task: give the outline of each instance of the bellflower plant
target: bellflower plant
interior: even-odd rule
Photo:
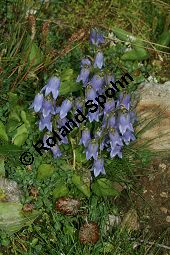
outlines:
[[[81,61],[80,68],[80,72],[77,77],[76,81],[81,87],[79,96],[72,94],[71,99],[60,97],[60,86],[61,82],[59,77],[53,76],[49,79],[47,83],[35,97],[31,107],[40,116],[39,125],[39,130],[45,132],[43,140],[44,147],[49,148],[47,140],[52,134],[52,129],[56,132],[59,130],[63,137],[57,141],[50,149],[54,158],[62,157],[63,153],[62,149],[65,144],[70,144],[70,137],[76,142],[77,146],[81,146],[83,148],[86,158],[92,165],[93,174],[96,177],[102,174],[106,174],[104,166],[106,157],[112,158],[117,157],[122,158],[124,154],[122,150],[124,146],[135,140],[134,130],[133,125],[136,120],[136,116],[131,110],[131,96],[124,92],[108,97],[104,102],[102,97],[107,89],[114,90],[110,82],[114,83],[115,77],[113,73],[107,69],[104,60],[104,55],[102,49],[105,42],[104,36],[96,31],[95,29],[92,29],[90,36],[90,41],[95,56],[84,57]],[[85,115],[84,124],[76,122],[75,119],[71,121],[70,116],[77,115],[75,114]],[[87,107],[86,104],[90,99],[92,103],[91,107]],[[79,130],[76,134],[73,130],[75,127]],[[99,101],[95,100],[98,96]]]

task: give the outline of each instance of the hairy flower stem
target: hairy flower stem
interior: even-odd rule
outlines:
[[[72,145],[73,159],[73,168],[75,171],[76,165],[76,155],[74,147],[74,138],[73,140],[70,136],[71,147]]]

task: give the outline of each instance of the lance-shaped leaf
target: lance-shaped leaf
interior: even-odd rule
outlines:
[[[125,52],[121,58],[122,60],[126,60],[135,61],[135,60],[139,61],[147,59],[149,57],[149,53],[144,49],[142,47],[138,47],[138,49],[136,46],[136,48],[129,51]]]
[[[109,180],[105,178],[101,178],[97,180],[92,184],[92,191],[98,196],[118,196],[119,194],[119,192],[114,188],[113,183]]]
[[[159,46],[155,46],[160,50],[162,50],[167,51],[168,49],[160,46],[169,46],[170,46],[170,30],[168,31],[166,31],[162,33],[158,39],[157,45],[158,43],[159,45]]]
[[[15,136],[13,138],[13,140],[12,140],[15,145],[20,146],[24,144],[28,136],[28,130],[25,125],[24,123],[22,126],[21,124],[21,126],[17,128],[17,132]]]
[[[84,183],[80,176],[76,174],[74,174],[72,178],[72,182],[77,188],[79,190],[86,196],[89,198],[90,196],[90,185],[89,185],[86,183]]]
[[[124,41],[128,41],[129,36],[132,36],[132,34],[124,30],[117,27],[115,27],[112,29],[114,33],[117,37],[119,39]]]

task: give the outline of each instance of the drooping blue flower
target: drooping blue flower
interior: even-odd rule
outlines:
[[[98,154],[98,144],[95,140],[91,140],[88,144],[87,148],[86,149],[86,159],[88,160],[92,157],[96,160],[97,160]]]
[[[108,98],[104,106],[104,116],[107,112],[107,114],[114,110],[115,108],[115,103],[114,99],[109,98],[109,100]]]
[[[123,94],[122,92],[119,96],[118,100],[117,101],[117,108],[121,108],[120,109],[124,108],[129,111],[130,107],[131,99],[129,95],[127,94],[128,95],[123,95]]]
[[[91,66],[91,62],[87,57],[86,59],[82,59],[81,63],[81,67],[86,67],[84,66],[90,67]]]
[[[109,135],[111,148],[114,148],[116,145],[123,146],[122,139],[120,135],[119,134],[116,129],[112,128],[111,128],[109,132]]]
[[[52,127],[51,116],[50,113],[47,117],[43,118],[43,115],[41,118],[39,122],[39,130],[42,131],[45,127],[50,131],[52,131]]]
[[[93,121],[99,122],[99,109],[97,109],[97,111],[93,113],[92,113],[89,111],[87,115],[90,122],[91,123]]]
[[[95,29],[92,29],[90,35],[90,42],[94,45],[98,46],[100,44],[104,43],[104,39],[103,35],[98,33]]]
[[[98,33],[96,37],[96,45],[98,46],[100,44],[106,43],[105,42],[103,35]]]
[[[94,173],[95,178],[96,177],[101,173],[102,174],[107,174],[105,173],[104,164],[104,159],[102,158],[98,158],[98,159],[94,161],[93,169]]]
[[[42,113],[44,118],[48,116],[51,112],[52,115],[54,112],[54,107],[52,105],[51,101],[45,100],[44,99],[42,109]]]
[[[80,140],[80,144],[83,144],[86,148],[88,144],[91,139],[91,135],[89,129],[87,128],[82,131],[82,136]]]
[[[131,100],[129,95],[127,94],[128,95],[123,95],[123,94],[122,92],[119,96],[118,100],[117,101],[117,107],[122,108],[122,107],[129,111],[130,107]]]
[[[53,154],[54,159],[55,158],[63,156],[62,155],[62,154],[58,145],[56,144],[55,146],[51,147],[51,150]]]
[[[122,137],[122,139],[125,143],[127,145],[132,141],[134,141],[136,139],[134,135],[131,131],[127,130]]]
[[[99,67],[97,68],[101,69],[102,69],[102,68],[104,64],[104,57],[102,52],[98,52],[95,58],[94,65],[95,68]]]
[[[51,92],[55,101],[56,100],[59,94],[60,83],[60,79],[58,77],[52,76],[54,77],[51,77],[46,85],[42,88],[41,92],[45,91],[45,96],[49,95]]]
[[[95,29],[92,29],[90,33],[90,42],[95,45],[96,44],[96,40],[97,32]]]
[[[121,152],[122,146],[116,145],[115,147],[111,148],[110,155],[111,158],[115,157],[116,155],[120,158],[122,158],[122,150]]]
[[[114,113],[111,113],[108,119],[108,123],[107,124],[108,128],[115,128],[116,126],[116,117]]]
[[[124,133],[128,130],[133,132],[134,130],[130,119],[130,115],[127,113],[123,114],[120,114],[118,118],[118,127],[121,134],[124,135]]]
[[[62,102],[62,103],[60,111],[60,117],[62,120],[65,116],[66,118],[67,113],[69,112],[72,107],[72,102],[70,100],[66,99]]]
[[[96,97],[97,96],[96,91],[91,85],[88,85],[85,90],[85,94],[87,102],[89,100],[94,100]]]
[[[30,109],[33,108],[35,112],[39,112],[42,108],[43,102],[44,99],[42,94],[38,93],[35,97],[33,103],[31,104]]]
[[[88,81],[88,78],[90,73],[90,69],[85,67],[83,67],[80,72],[80,73],[77,78],[76,82],[78,82],[82,81],[84,86]]]
[[[101,90],[104,83],[104,81],[103,77],[99,76],[101,75],[95,74],[90,82],[90,83],[95,91],[97,91]]]

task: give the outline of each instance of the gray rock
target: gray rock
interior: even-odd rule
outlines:
[[[19,202],[20,200],[21,192],[18,187],[17,183],[15,181],[9,180],[5,178],[0,178],[0,199],[1,201],[10,202]]]
[[[136,106],[136,112],[138,117],[139,123],[137,130],[138,131],[146,127],[146,124],[150,122],[144,133],[141,132],[141,138],[145,140],[149,140],[153,139],[149,147],[157,151],[166,151],[170,150],[170,81],[163,84],[151,83],[142,83],[134,94],[133,96],[134,100],[133,101],[133,105]],[[152,121],[154,124],[152,127]],[[152,120],[155,119],[155,121]]]

